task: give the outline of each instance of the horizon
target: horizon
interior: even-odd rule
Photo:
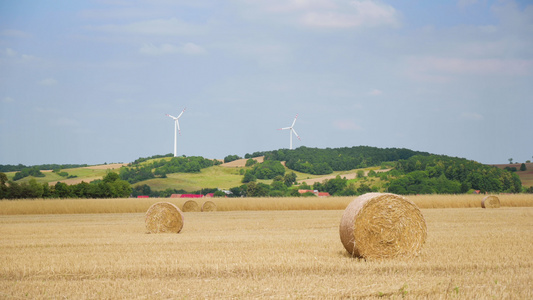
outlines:
[[[136,158],[130,161],[106,161],[99,163],[90,164],[81,162],[81,163],[74,162],[60,163],[53,162],[47,163],[41,163],[29,165],[24,164],[20,163],[12,164],[0,164],[1,165],[13,165],[15,166],[21,164],[27,167],[37,166],[42,165],[69,165],[67,164],[76,165],[80,165],[95,166],[100,165],[123,164],[127,164],[131,163],[136,160],[142,158],[149,158],[155,156],[170,157],[167,155],[173,155],[173,153],[168,153],[164,154],[154,154],[146,156]],[[516,164],[527,163],[527,160],[523,161],[519,161],[513,160],[512,164],[509,161],[500,163],[484,163],[471,159],[463,157],[452,156],[444,154],[428,153],[431,155],[440,155],[457,158],[464,159],[477,162],[486,165],[507,165]],[[238,154],[228,154],[223,157],[205,157],[203,158],[214,160],[219,160],[223,161],[226,156],[233,155],[237,155],[241,158],[238,159],[246,159],[244,155],[250,154],[250,155],[256,152],[265,152],[283,150],[290,150],[287,148],[279,148],[281,149],[269,150],[262,150],[250,152],[243,154],[242,156]],[[427,152],[413,149],[402,148],[394,147],[385,147],[390,148],[404,149],[419,152]],[[188,157],[201,156],[199,155],[187,155],[183,154],[176,157]],[[362,145],[357,146],[346,147],[348,148],[357,147],[372,147],[374,146]],[[327,148],[310,147],[306,148],[326,149]],[[345,148],[343,147],[338,147],[336,148],[330,148],[332,149]],[[386,149],[384,148],[375,147],[381,149]],[[531,158],[529,161],[531,162]]]

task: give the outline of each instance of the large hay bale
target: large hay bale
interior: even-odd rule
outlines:
[[[183,227],[184,220],[183,215],[181,211],[178,207],[171,203],[165,202],[159,202],[152,205],[148,210],[145,217],[145,222],[148,233],[179,233]]]
[[[419,254],[427,236],[427,228],[424,218],[419,209],[414,203],[402,196],[386,193],[368,193],[358,197],[349,204],[345,210],[340,223],[340,235],[341,241],[348,252],[354,257],[369,258],[380,258],[413,257]]]
[[[216,211],[217,209],[217,207],[215,203],[211,201],[207,201],[202,205],[202,209],[201,207],[202,212],[207,212]]]
[[[500,202],[498,197],[494,196],[487,196],[485,197],[484,197],[481,203],[482,208],[499,208],[500,206]]]
[[[196,212],[200,211],[200,208],[197,202],[193,200],[188,200],[183,204],[182,209],[183,212]]]

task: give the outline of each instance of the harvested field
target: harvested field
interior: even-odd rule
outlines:
[[[116,163],[114,164],[107,164],[91,166],[84,167],[82,168],[89,169],[101,170],[114,169],[119,169],[123,166],[127,166],[127,164],[123,163]]]
[[[249,159],[240,159],[238,160],[237,160],[226,163],[221,164],[221,166],[226,167],[245,167],[246,161]],[[259,163],[261,163],[264,161],[264,157],[254,157],[256,158],[252,158]]]
[[[428,226],[428,237],[421,254],[410,260],[367,261],[350,257],[339,240],[338,229],[343,210],[289,211],[240,211],[187,214],[187,224],[180,234],[145,234],[144,213],[110,214],[0,216],[0,254],[0,298],[9,299],[177,299],[223,299],[298,298],[339,299],[343,298],[386,299],[533,299],[533,262],[530,257],[533,250],[533,208],[504,208],[489,210],[479,208],[421,209]]]

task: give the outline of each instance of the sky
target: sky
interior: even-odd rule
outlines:
[[[94,164],[131,162],[140,157],[174,153],[174,121],[165,114],[176,115],[186,108],[180,120],[177,154],[222,159],[226,156],[289,148],[289,131],[276,129],[290,126],[298,113],[294,128],[301,139],[293,138],[293,147],[338,148],[364,145],[382,148],[405,148],[495,164],[533,160],[533,1],[489,0],[424,1],[420,0],[345,1],[329,0],[132,0],[56,1],[0,0],[0,164]]]

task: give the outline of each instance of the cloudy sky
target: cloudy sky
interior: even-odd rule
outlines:
[[[178,139],[178,154],[215,158],[289,147],[289,132],[275,129],[290,126],[297,113],[295,129],[302,140],[293,139],[293,147],[349,147],[361,145],[404,148],[466,158],[489,164],[533,160],[533,5],[531,1],[487,0],[424,1],[420,0],[343,1],[337,0],[149,0],[126,1],[118,0],[71,1],[0,0],[0,164],[88,163],[130,162],[138,158],[173,152],[174,134],[173,120],[164,114],[177,115],[187,107],[180,120],[181,134]]]

